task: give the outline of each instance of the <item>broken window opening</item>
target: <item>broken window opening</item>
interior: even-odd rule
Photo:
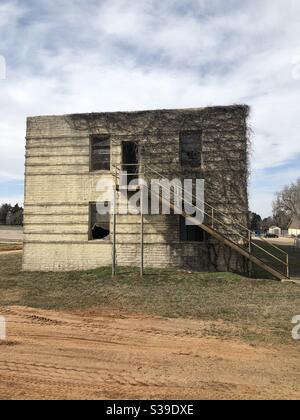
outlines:
[[[110,171],[110,138],[107,136],[93,136],[91,139],[91,171],[98,171],[103,170]]]
[[[101,203],[103,208],[105,205],[107,208],[107,214],[99,214],[97,208],[97,203],[90,203],[90,217],[89,236],[89,240],[110,240],[110,214],[109,207],[110,207],[109,203],[105,202],[106,203]]]
[[[138,177],[139,169],[139,148],[137,142],[129,141],[123,141],[122,144],[122,160],[123,166],[122,164],[123,171],[127,172],[128,176],[127,177],[127,185],[133,180],[137,178]]]
[[[204,230],[199,226],[195,225],[187,225],[186,223],[186,219],[182,216],[180,216],[180,241],[185,242],[204,242],[206,238]]]
[[[181,165],[185,167],[193,167],[191,168],[201,167],[202,159],[202,139],[200,131],[187,131],[180,134],[180,149]]]

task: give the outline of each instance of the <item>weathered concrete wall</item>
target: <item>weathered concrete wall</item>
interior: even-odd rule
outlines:
[[[121,142],[129,140],[139,142],[141,163],[149,164],[156,170],[170,179],[175,177],[188,178],[205,178],[205,200],[246,226],[248,210],[247,183],[247,131],[246,120],[249,108],[235,106],[187,110],[89,114],[64,116],[34,117],[28,119],[27,132],[24,232],[24,270],[68,270],[85,269],[111,264],[111,244],[107,241],[88,241],[89,202],[101,200],[101,193],[97,192],[96,185],[99,180],[113,180],[109,172],[92,173],[89,169],[90,135],[109,134],[111,139],[111,164],[119,163],[121,159]],[[145,261],[147,266],[182,266],[202,270],[244,270],[244,260],[210,238],[206,243],[181,243],[179,236],[179,216],[147,216],[145,223]],[[117,239],[117,259],[119,265],[137,265],[139,261],[139,218],[134,216],[118,216]],[[195,168],[181,168],[179,133],[193,130],[201,132],[202,144],[195,144],[195,148],[201,147],[202,165]]]

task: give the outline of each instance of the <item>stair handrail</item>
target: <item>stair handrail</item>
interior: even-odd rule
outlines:
[[[233,221],[233,219],[220,210],[214,207],[208,203],[200,199],[193,194],[194,193],[187,192],[190,196],[190,197],[195,198],[202,203],[207,206],[212,210],[216,211],[220,214],[229,219],[231,222],[245,230],[252,235],[253,233],[249,228],[245,226],[238,222]],[[267,243],[269,245],[280,252],[285,255],[289,255],[287,253],[278,247],[273,244],[272,244],[267,241],[262,237],[261,239]],[[165,180],[169,180],[168,179],[148,165],[145,165],[146,169],[147,168],[154,173],[155,173]],[[185,189],[179,186],[178,188],[185,192]],[[227,226],[226,224],[223,225]]]
[[[249,239],[241,234],[236,230],[216,218],[213,219],[218,223],[222,225],[236,235],[243,239],[249,243],[250,241]],[[276,260],[284,265],[286,265],[286,263],[282,260],[277,257],[255,243],[254,244],[251,240],[251,244]],[[212,216],[204,210],[198,208],[197,206],[193,205],[195,208],[205,215],[211,218],[212,218]],[[167,189],[163,184],[157,183],[162,188]],[[188,204],[192,204],[189,202],[184,198],[181,199]],[[241,246],[238,244],[237,244],[237,245]]]
[[[287,271],[286,276],[289,277],[289,255],[278,247],[272,244],[265,240],[265,238],[261,238],[270,246],[279,251],[286,256],[286,261],[279,259],[276,255],[272,254],[252,241],[252,231],[247,227],[238,222],[235,222],[232,218],[208,203],[200,199],[193,194],[187,191],[182,187],[178,186],[178,188],[182,190],[185,194],[187,192],[190,197],[194,198],[212,210],[212,214],[207,213],[205,210],[201,209],[195,205],[188,201],[182,196],[182,200],[186,203],[192,206],[210,218],[215,222],[220,224],[231,231],[231,232],[245,240],[248,244],[253,246],[259,249],[265,253],[285,266]],[[240,227],[244,230],[248,232],[249,236],[248,238],[244,236],[239,232],[227,224],[220,220],[215,217],[215,212],[219,213],[228,219],[232,224]],[[126,166],[142,166],[146,169],[147,168],[150,172],[154,173],[164,180],[169,181],[167,178],[151,167],[146,164],[126,164]],[[122,170],[122,163],[112,165],[116,170],[116,172],[119,171],[118,165]],[[162,183],[158,183],[161,188],[167,189]],[[145,171],[144,173],[136,174],[137,175],[145,175]],[[241,246],[239,243],[235,245]],[[252,253],[249,251],[249,255]]]
[[[215,222],[216,222],[224,226],[225,226],[225,228],[243,239],[248,242],[248,246],[251,242],[251,245],[259,249],[269,256],[285,266],[288,271],[288,262],[283,261],[273,254],[272,254],[265,249],[261,247],[257,244],[253,242],[246,237],[242,235],[236,230],[216,218],[214,218]],[[211,218],[212,218],[212,216],[204,210],[200,209],[196,206],[193,206],[205,215]],[[157,185],[160,185],[161,188],[167,189],[164,185],[157,182]],[[182,198],[182,201],[190,204],[192,203],[188,202],[185,198]],[[237,245],[242,248],[241,244],[235,243]],[[288,278],[288,272],[287,270],[287,274],[285,274]],[[252,253],[248,251],[249,255]],[[262,261],[260,258],[256,257],[258,259]],[[199,222],[199,225],[203,224]],[[280,273],[277,269],[278,273]],[[224,234],[221,235],[224,236]]]

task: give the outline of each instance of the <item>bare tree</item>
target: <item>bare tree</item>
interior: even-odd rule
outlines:
[[[275,224],[274,219],[271,217],[269,217],[262,220],[262,230],[266,232],[270,229],[270,227],[274,226]]]
[[[285,214],[290,220],[295,217],[300,218],[300,178],[295,182],[288,186],[285,186],[281,192],[276,193],[276,197],[273,203],[273,214],[276,219],[276,215],[280,215]]]
[[[273,212],[274,225],[279,227],[283,230],[287,230],[289,225],[291,221],[291,217],[285,212],[281,210],[278,210]]]

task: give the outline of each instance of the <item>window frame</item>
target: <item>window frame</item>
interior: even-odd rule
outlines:
[[[192,170],[202,169],[203,165],[203,131],[201,130],[181,130],[179,134],[179,154],[180,164],[181,168],[184,168]],[[186,134],[196,134],[199,136],[200,142],[200,149],[199,154],[200,152],[200,160],[199,165],[192,166],[190,165],[184,164],[183,160],[183,156],[182,137]]]
[[[110,214],[108,214],[109,234],[107,237],[98,239],[93,239],[92,234],[92,225],[91,227],[92,219],[92,212],[93,206],[96,206],[97,202],[95,201],[91,201],[93,202],[89,202],[88,207],[89,205],[88,220],[88,241],[90,242],[109,243],[111,242],[111,234],[112,236],[111,227],[111,219]],[[103,201],[100,203],[110,203],[107,201]]]
[[[185,223],[185,218],[183,215],[179,215],[178,223],[179,227],[179,237],[180,243],[187,243],[198,244],[202,244],[207,242],[207,236],[206,232],[202,229],[203,234],[203,238],[201,241],[199,240],[183,239],[182,230],[182,226],[183,222],[185,226],[187,229],[188,227]],[[196,228],[197,228],[201,229],[201,226],[195,225],[194,226]],[[194,225],[190,225],[192,226]],[[188,238],[188,235],[187,236]]]
[[[89,135],[89,172],[92,173],[110,173],[111,171],[111,136],[108,134],[103,134],[95,135],[97,134],[93,135]],[[96,139],[108,140],[109,142],[109,169],[94,169],[93,164],[93,141],[98,140]]]

